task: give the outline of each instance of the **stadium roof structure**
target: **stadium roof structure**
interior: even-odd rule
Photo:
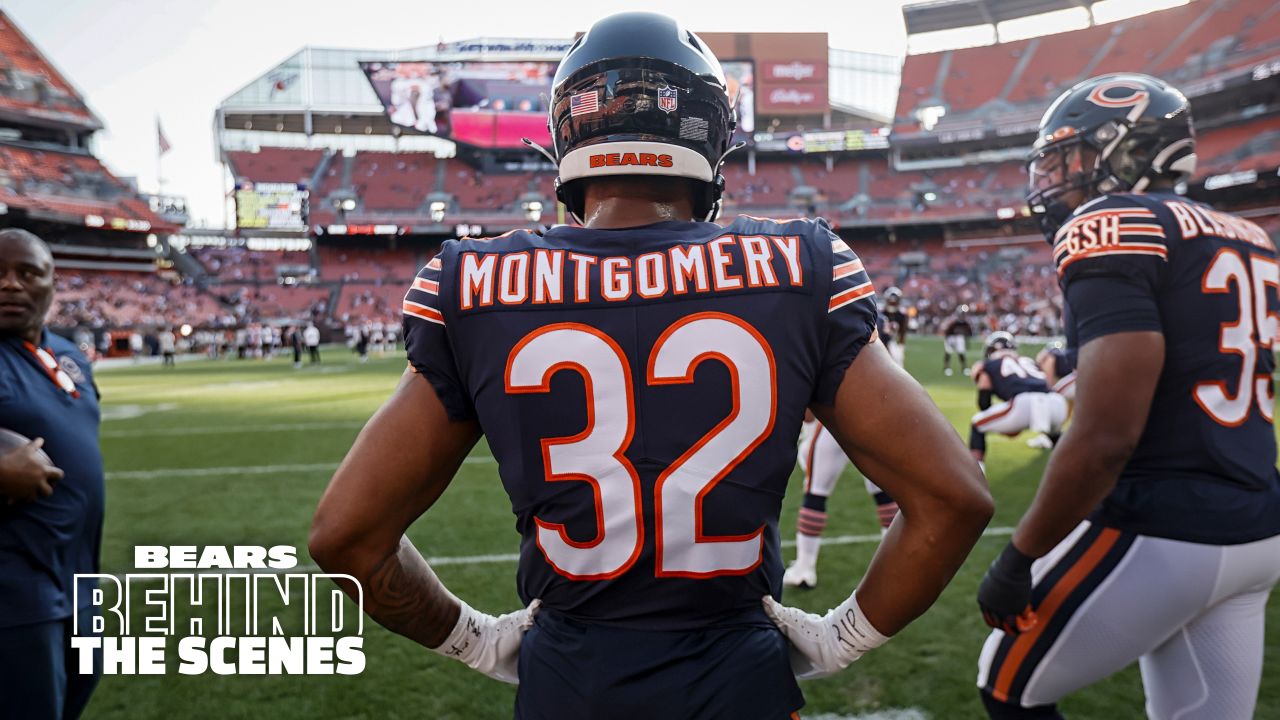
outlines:
[[[465,61],[558,61],[573,42],[572,38],[556,39],[479,38],[399,50],[304,47],[228,97],[218,107],[225,113],[286,113],[307,111],[382,115],[383,107],[359,65],[360,61],[417,61],[440,62]]]
[[[39,50],[6,13],[0,10],[0,115],[15,121],[74,127],[78,130],[97,130],[103,127],[102,123],[89,109],[81,95]]]
[[[934,0],[927,2],[909,4],[902,7],[908,35],[982,25],[993,25],[1006,21],[1071,8],[1082,8],[1089,9],[1099,0]]]

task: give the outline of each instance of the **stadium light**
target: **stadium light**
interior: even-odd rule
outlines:
[[[441,223],[444,219],[446,212],[446,203],[439,200],[431,202],[429,206],[431,219],[436,223]]]
[[[535,200],[530,201],[525,201],[522,205],[527,220],[532,223],[536,222],[540,219],[543,209],[543,205],[541,201]]]

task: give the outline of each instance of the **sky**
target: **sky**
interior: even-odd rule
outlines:
[[[223,225],[225,183],[214,145],[213,113],[221,101],[305,45],[394,49],[479,37],[570,37],[604,16],[641,7],[633,0],[544,3],[513,0],[486,0],[482,2],[347,0],[0,0],[2,7],[85,98],[107,127],[95,137],[95,152],[116,175],[136,177],[143,192],[157,190],[156,118],[172,147],[160,167],[164,192],[186,197],[194,224]],[[696,3],[685,0],[647,0],[642,8],[671,15],[695,31],[828,32],[830,47],[901,56],[909,49],[900,9],[907,0],[788,0],[783,13],[777,0]],[[1006,40],[1085,25],[1083,10],[1001,27]],[[992,32],[982,28],[912,39],[911,51],[989,43]],[[1147,9],[1183,4],[1188,0],[1111,0],[1095,9],[1101,21]]]

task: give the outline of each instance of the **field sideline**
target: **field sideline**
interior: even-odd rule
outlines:
[[[133,545],[290,545],[298,548],[300,565],[312,564],[305,547],[311,513],[332,472],[365,421],[392,390],[405,363],[399,352],[361,365],[343,348],[326,348],[324,365],[294,370],[288,361],[191,361],[169,369],[152,366],[102,370],[97,378],[104,397],[103,449],[107,466],[107,512],[102,555],[103,572],[131,572]],[[514,690],[443,659],[369,622],[365,634],[366,669],[361,676],[105,676],[85,716],[89,718],[152,718],[216,716],[222,718],[451,718],[460,720],[510,718]],[[805,683],[805,717],[847,717],[908,708],[921,711],[880,717],[983,718],[973,685],[976,655],[987,633],[973,599],[980,577],[1033,495],[1047,454],[1027,448],[1022,439],[990,438],[987,471],[998,508],[991,529],[934,609],[891,642],[835,678]],[[454,592],[479,609],[497,613],[517,608],[513,559],[518,543],[509,506],[483,442],[435,508],[409,532],[423,554],[452,561],[438,563],[439,575]],[[845,598],[875,551],[876,510],[851,470],[831,500],[828,535],[841,540],[822,551],[818,589],[787,594],[786,602],[820,612]],[[912,338],[906,364],[963,434],[975,409],[973,384],[964,376],[942,376],[940,340]],[[1136,666],[1065,701],[1063,711],[1071,720],[1144,717],[1141,685]],[[1280,602],[1268,607],[1266,669],[1256,718],[1280,718]],[[792,537],[801,490],[796,472],[782,514],[783,537]]]

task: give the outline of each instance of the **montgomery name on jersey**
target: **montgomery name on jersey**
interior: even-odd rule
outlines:
[[[1074,347],[1103,334],[1128,331],[1159,331],[1165,338],[1166,356],[1145,431],[1115,489],[1094,516],[1102,523],[1144,534],[1205,543],[1245,542],[1280,533],[1280,490],[1273,422],[1275,361],[1272,348],[1280,318],[1280,268],[1272,241],[1258,225],[1172,193],[1106,195],[1080,206],[1054,236],[1054,257],[1073,323]]]
[[[806,405],[831,402],[846,368],[876,333],[877,316],[873,288],[859,258],[821,221],[778,221],[741,217],[727,228],[704,222],[664,222],[623,232],[559,226],[542,235],[519,230],[490,240],[450,241],[422,271],[405,298],[405,340],[411,365],[431,382],[452,418],[476,418],[484,428],[522,538],[517,582],[520,596],[575,619],[639,629],[682,630],[720,624],[767,623],[759,597],[780,594],[782,569],[777,521]]]

